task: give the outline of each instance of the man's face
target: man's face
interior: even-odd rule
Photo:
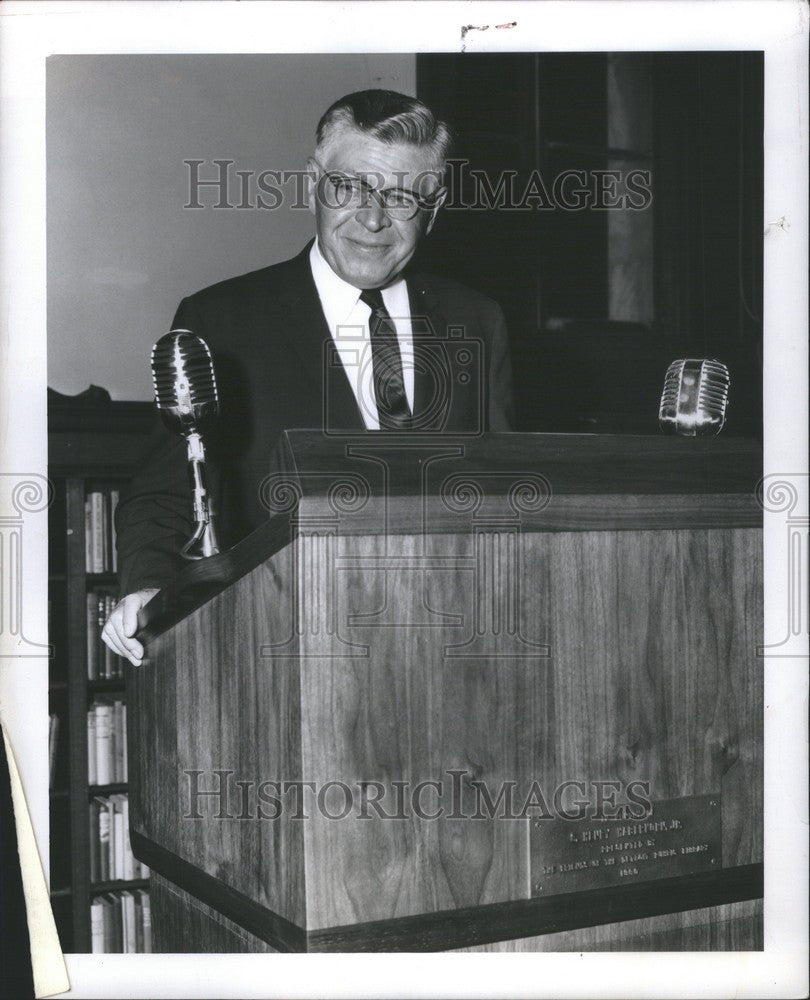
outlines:
[[[322,254],[335,272],[353,286],[366,289],[385,287],[399,275],[413,255],[421,238],[431,231],[442,197],[432,209],[420,209],[414,217],[406,220],[392,219],[375,197],[366,195],[359,206],[337,197],[326,174],[334,172],[362,179],[373,190],[405,189],[414,191],[424,198],[434,195],[441,185],[427,152],[409,143],[385,144],[357,130],[348,128],[332,138],[320,163],[311,159],[307,167],[315,178],[310,184],[310,209],[315,214],[319,244]]]

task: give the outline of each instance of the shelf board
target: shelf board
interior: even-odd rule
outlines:
[[[88,680],[87,685],[88,692],[125,691],[125,682],[123,677],[119,678],[99,679]]]
[[[128,791],[128,782],[120,782],[103,785],[88,785],[88,792],[89,796],[108,795]]]
[[[132,880],[114,880],[97,883],[91,883],[88,888],[88,892],[93,895],[101,893],[124,889],[149,888],[149,879],[140,878]]]
[[[68,886],[53,890],[50,892],[50,896],[52,899],[57,898],[63,898],[72,895],[72,889],[69,885]]]
[[[96,573],[86,572],[85,576],[88,586],[109,585],[117,586],[118,582],[118,575],[117,571],[104,571],[106,572]]]
[[[56,799],[67,798],[69,795],[69,789],[65,788],[61,788],[59,789],[49,789],[49,797],[52,799]]]

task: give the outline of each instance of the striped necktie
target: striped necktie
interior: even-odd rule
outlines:
[[[360,300],[371,308],[369,327],[372,352],[373,380],[380,430],[408,430],[411,426],[412,415],[409,408],[404,385],[402,363],[396,329],[383,301],[381,293],[378,289],[361,291]]]

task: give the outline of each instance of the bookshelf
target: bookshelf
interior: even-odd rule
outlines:
[[[64,952],[91,952],[91,900],[107,893],[148,889],[148,878],[91,880],[91,849],[90,806],[96,796],[119,795],[127,791],[127,782],[117,781],[102,785],[89,783],[88,712],[95,701],[126,701],[123,676],[88,678],[88,595],[94,591],[114,592],[118,581],[108,565],[103,572],[89,572],[86,561],[85,499],[95,491],[106,495],[124,489],[143,450],[155,411],[151,403],[109,401],[106,392],[93,388],[77,397],[65,397],[49,391],[49,473],[55,496],[49,511],[49,602],[50,640],[55,650],[49,665],[49,713],[58,719],[50,793],[50,863],[52,907]]]

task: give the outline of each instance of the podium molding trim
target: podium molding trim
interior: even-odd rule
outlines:
[[[763,863],[731,867],[715,871],[636,883],[631,885],[561,894],[544,898],[525,899],[354,924],[306,930],[270,910],[133,830],[130,837],[135,856],[174,884],[280,952],[435,952],[462,948],[746,901],[764,897]]]

